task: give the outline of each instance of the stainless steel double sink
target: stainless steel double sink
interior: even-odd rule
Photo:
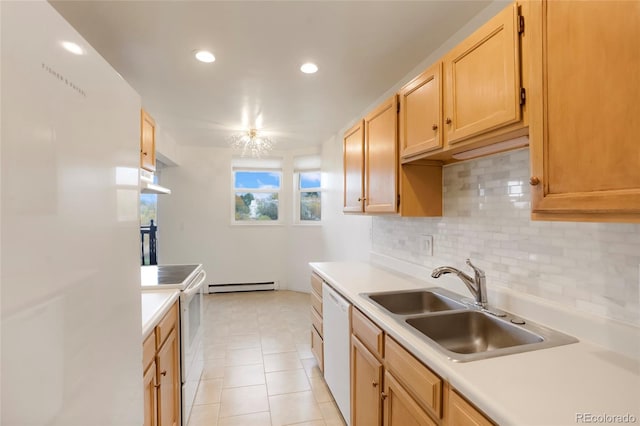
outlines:
[[[441,288],[432,288],[390,292],[370,293],[362,293],[364,297],[385,310],[402,326],[434,348],[443,352],[453,361],[464,362],[542,349],[577,342],[578,340],[573,337],[520,318],[509,313],[493,309],[481,309],[473,305],[473,301]]]

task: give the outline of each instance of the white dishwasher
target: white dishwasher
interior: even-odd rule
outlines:
[[[323,283],[323,312],[324,376],[327,384],[347,425],[350,425],[350,320],[351,304],[325,283]]]

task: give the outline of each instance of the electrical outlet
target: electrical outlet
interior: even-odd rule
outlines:
[[[427,256],[433,256],[433,236],[431,235],[420,235],[420,251],[423,253]]]

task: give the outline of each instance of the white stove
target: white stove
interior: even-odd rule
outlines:
[[[180,290],[181,373],[182,377],[182,425],[187,424],[204,365],[203,338],[203,291],[206,274],[201,264],[191,265],[171,265],[141,266],[141,285],[143,291],[150,291],[168,289],[176,289]]]

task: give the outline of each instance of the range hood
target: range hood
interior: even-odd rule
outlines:
[[[171,190],[155,183],[154,182],[154,174],[146,170],[140,169],[140,192],[150,194],[171,194]]]

